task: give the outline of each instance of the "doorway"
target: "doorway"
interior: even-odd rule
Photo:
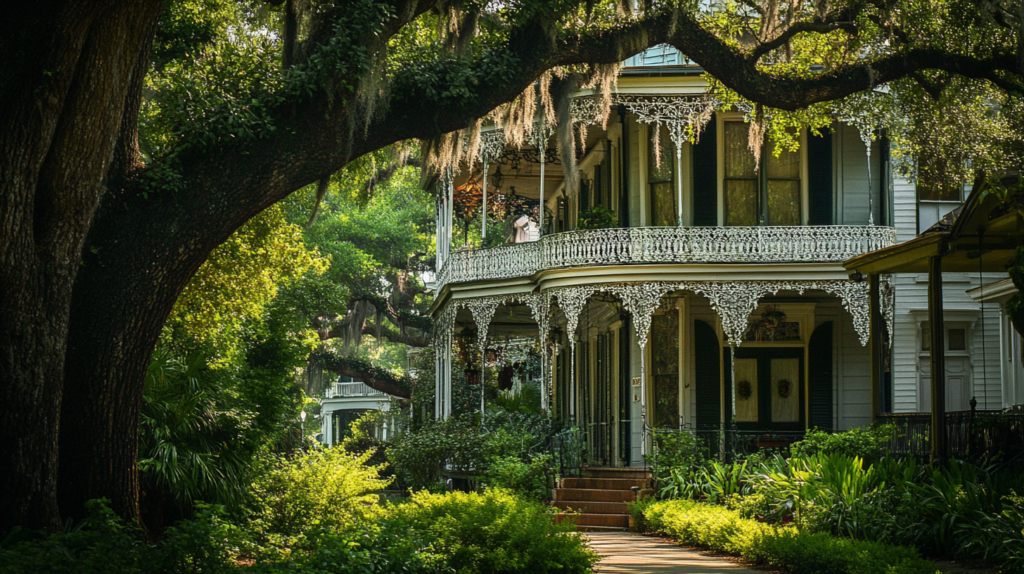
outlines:
[[[731,377],[730,351],[725,348],[724,369],[727,388],[732,380],[733,396],[727,399],[727,411],[731,408],[731,398],[735,399],[735,419],[738,430],[763,431],[801,431],[805,429],[805,395],[802,382],[804,378],[804,348],[759,347],[755,348],[741,348],[736,350],[735,369],[735,379]]]

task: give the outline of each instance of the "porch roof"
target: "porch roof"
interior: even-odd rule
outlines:
[[[927,273],[929,261],[932,257],[941,257],[942,272],[1004,272],[1018,245],[1024,240],[1024,220],[1017,209],[1008,208],[993,190],[987,180],[976,183],[964,204],[933,227],[911,240],[851,258],[843,263],[845,269],[867,275],[890,273]]]

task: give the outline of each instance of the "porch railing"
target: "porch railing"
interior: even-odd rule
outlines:
[[[384,397],[388,395],[378,390],[372,388],[360,382],[350,382],[346,383],[335,383],[328,388],[324,397],[329,399],[334,398],[367,397],[375,397],[377,396]]]
[[[546,235],[537,242],[505,245],[493,248],[464,250],[452,253],[438,275],[438,290],[448,284],[531,276],[538,271],[569,267],[645,263],[726,263],[841,262],[858,255],[896,244],[895,228],[876,226],[772,226],[768,227],[656,227],[583,230]]]
[[[563,477],[577,477],[581,475],[583,464],[583,454],[586,447],[584,434],[580,428],[572,427],[556,433],[551,436],[549,450],[552,456],[558,474]]]
[[[945,426],[948,456],[961,460],[984,464],[1009,465],[1024,470],[1024,412],[1017,411],[972,410],[946,413]],[[893,427],[888,450],[896,455],[911,456],[926,459],[930,456],[931,442],[931,413],[890,413],[879,416],[879,422]]]

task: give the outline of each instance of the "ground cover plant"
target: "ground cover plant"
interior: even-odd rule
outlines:
[[[728,463],[713,460],[695,461],[688,459],[679,466],[656,469],[661,499],[679,499],[717,505],[731,517],[773,525],[790,524],[801,532],[841,539],[911,547],[932,558],[985,561],[1007,572],[1018,572],[1024,562],[1024,527],[1019,493],[1024,492],[1024,478],[1011,472],[990,473],[966,463],[953,461],[937,466],[922,465],[912,458],[900,459],[885,456],[882,447],[889,429],[871,429],[832,434],[809,433],[807,440],[793,444],[787,457],[780,453],[765,455],[757,454]],[[645,506],[633,507],[649,523],[655,522]]]
[[[645,515],[650,528],[670,535],[685,543],[699,545],[740,556],[754,563],[785,567],[794,574],[935,574],[937,570],[933,563],[920,557],[915,550],[883,543],[856,541],[794,526],[777,526],[742,517],[739,511],[716,505],[686,500],[658,501],[645,507]]]

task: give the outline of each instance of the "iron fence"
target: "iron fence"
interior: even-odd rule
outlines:
[[[724,429],[653,429],[653,453],[656,458],[664,440],[673,435],[684,433],[690,434],[694,438],[695,444],[694,454],[697,459],[713,459],[728,462],[744,458],[757,452],[775,450],[787,456],[791,444],[804,438],[804,432],[789,431]]]
[[[946,413],[944,426],[947,448],[946,456],[986,466],[1010,467],[1024,469],[1024,411],[971,410]],[[931,413],[888,413],[879,416],[878,423],[891,427],[891,437],[887,446],[889,452],[898,456],[912,456],[926,460],[931,455]]]
[[[571,427],[555,433],[551,437],[549,451],[552,456],[556,472],[560,477],[580,477],[583,465],[583,456],[586,446],[583,432],[578,427]]]

